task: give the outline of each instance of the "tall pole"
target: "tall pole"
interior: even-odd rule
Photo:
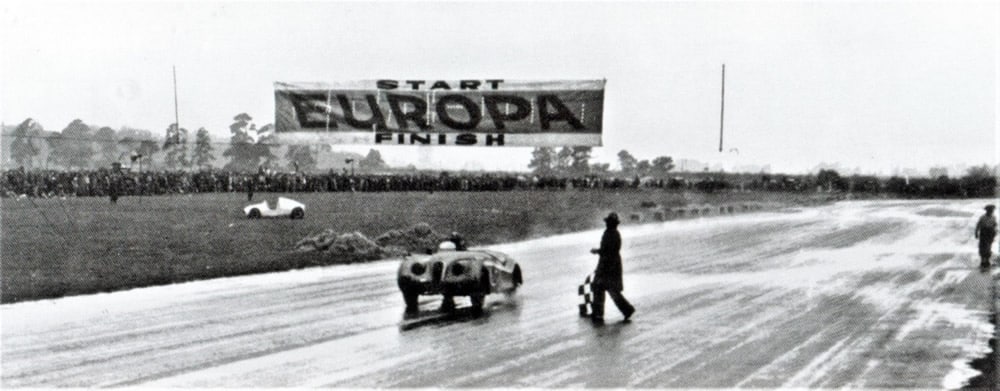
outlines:
[[[725,82],[725,64],[722,64],[722,75],[721,100],[720,123],[720,133],[719,148],[719,152],[723,152],[723,134],[724,112]]]
[[[175,107],[175,128],[174,137],[177,139],[174,142],[181,145],[175,145],[174,148],[179,147],[186,150],[186,144],[180,144],[181,139],[178,110],[177,86],[176,71],[176,65],[172,66],[173,74],[174,99]]]
[[[178,107],[177,91],[176,70],[176,66],[173,66],[173,82],[174,92],[175,114],[175,120],[176,132],[179,132],[180,128],[179,124]]]

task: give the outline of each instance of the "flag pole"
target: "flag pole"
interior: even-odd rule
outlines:
[[[723,152],[723,131],[724,115],[724,111],[725,103],[724,105],[725,89],[725,65],[723,62],[722,67],[721,99],[720,120],[720,131],[719,148],[719,152]]]

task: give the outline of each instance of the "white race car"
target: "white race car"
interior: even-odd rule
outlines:
[[[522,273],[519,264],[505,253],[483,249],[456,251],[453,243],[449,241],[442,244],[439,252],[427,258],[407,258],[403,260],[397,272],[397,282],[403,296],[407,311],[417,311],[419,295],[444,295],[443,309],[450,310],[454,296],[470,296],[473,313],[482,311],[485,296],[495,293],[514,293],[523,282]]]
[[[270,208],[267,201],[249,205],[244,208],[245,213],[248,218],[253,219],[264,217],[288,217],[292,219],[300,219],[304,218],[305,205],[297,201],[287,198],[279,197],[275,208]]]

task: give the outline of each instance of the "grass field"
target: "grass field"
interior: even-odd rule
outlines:
[[[293,252],[293,245],[303,237],[329,227],[338,232],[360,232],[372,238],[388,230],[403,228],[426,221],[439,233],[460,231],[471,245],[505,242],[599,227],[606,212],[617,211],[625,218],[644,201],[672,207],[694,204],[726,204],[753,201],[786,204],[811,204],[824,197],[778,193],[729,193],[717,195],[640,190],[621,191],[553,191],[389,193],[299,193],[290,196],[308,205],[304,220],[273,219],[247,220],[241,210],[247,203],[245,194],[178,195],[151,197],[126,197],[111,205],[107,198],[26,199],[0,199],[0,291],[3,303],[107,291],[217,277],[281,270],[344,262],[318,254]],[[265,199],[274,202],[276,194],[255,194],[255,202]]]

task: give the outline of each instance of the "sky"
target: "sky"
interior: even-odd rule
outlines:
[[[258,126],[274,122],[274,81],[339,81],[365,79],[607,79],[602,147],[594,148],[594,160],[613,163],[622,148],[643,160],[665,155],[726,166],[769,165],[774,172],[804,173],[822,163],[886,175],[901,167],[924,170],[934,166],[997,164],[998,53],[1000,2],[641,2],[637,3],[499,2],[76,2],[11,2],[0,3],[0,119],[11,125],[32,117],[47,129],[59,131],[77,117],[90,125],[144,128],[161,136],[174,117],[171,66],[177,69],[180,126],[193,130],[205,126],[216,141],[228,141],[231,120],[238,112],[251,114]],[[531,148],[379,147],[389,164],[414,164],[421,168],[526,170]],[[721,65],[726,64],[725,147],[718,152]],[[346,146],[338,149],[366,152],[371,146]]]

